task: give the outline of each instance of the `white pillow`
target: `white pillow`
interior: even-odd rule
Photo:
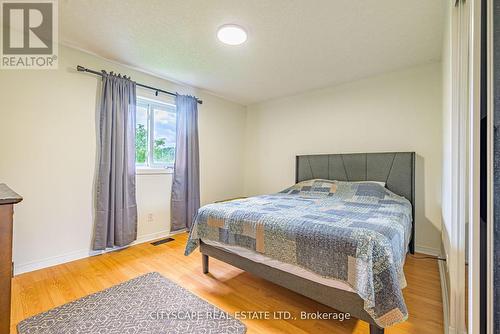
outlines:
[[[386,184],[385,182],[379,181],[356,181],[352,182],[348,181],[344,181],[344,182],[357,183],[373,183],[378,184],[383,187],[385,188]]]

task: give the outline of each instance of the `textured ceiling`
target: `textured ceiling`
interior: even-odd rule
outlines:
[[[135,66],[164,77],[207,90],[242,104],[248,104],[349,81],[397,69],[440,60],[445,0],[207,0],[60,0],[60,38],[63,44],[71,45],[128,65]],[[250,35],[246,44],[239,46],[225,46],[215,38],[218,26],[234,22],[245,27]]]

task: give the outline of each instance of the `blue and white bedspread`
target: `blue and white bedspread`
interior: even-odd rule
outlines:
[[[406,286],[403,267],[411,232],[412,208],[408,200],[393,193],[377,183],[367,182],[360,183],[320,180],[303,181],[277,194],[266,195],[207,205],[199,209],[184,253],[188,255],[199,245],[200,239],[209,240],[253,250],[273,259],[299,266],[324,277],[339,280],[349,285],[365,301],[364,308],[380,327],[384,328],[407,319],[408,314],[401,290]]]

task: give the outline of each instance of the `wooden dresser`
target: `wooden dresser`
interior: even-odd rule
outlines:
[[[4,184],[0,184],[0,333],[10,333],[11,289],[11,279],[13,274],[12,261],[12,245],[13,223],[13,206],[22,200],[22,197],[17,194]]]

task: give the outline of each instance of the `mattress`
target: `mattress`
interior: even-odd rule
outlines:
[[[216,247],[245,258],[255,262],[263,264],[295,275],[308,280],[330,287],[350,292],[355,292],[350,286],[343,282],[333,279],[323,277],[298,266],[282,262],[263,255],[242,247],[224,244],[222,243],[210,240],[202,239],[203,243],[211,246]]]

